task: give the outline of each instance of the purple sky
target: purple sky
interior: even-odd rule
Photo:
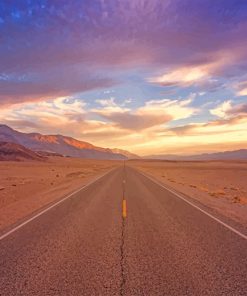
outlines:
[[[238,0],[179,0],[165,1],[135,0],[68,1],[58,0],[48,1],[2,0],[0,4],[0,121],[20,130],[69,135],[101,146],[124,148],[140,154],[169,153],[192,153],[230,149],[247,148],[247,2]]]

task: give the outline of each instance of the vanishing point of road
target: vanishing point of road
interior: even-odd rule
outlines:
[[[219,219],[193,205],[134,169],[126,166],[115,169],[84,188],[36,214],[0,237],[0,296],[11,296],[88,295],[130,295],[143,295],[147,296],[164,295],[230,295],[234,296],[247,295],[247,237]]]

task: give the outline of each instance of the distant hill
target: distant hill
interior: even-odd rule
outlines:
[[[213,153],[208,153],[193,155],[185,156],[169,154],[163,155],[154,155],[146,156],[143,158],[147,159],[151,159],[172,160],[181,161],[185,160],[190,161],[211,160],[247,160],[247,149],[239,149],[241,150],[228,151]]]
[[[128,151],[116,148],[114,148],[110,150],[113,151],[115,153],[121,154],[125,156],[129,159],[140,159],[141,157],[135,154]]]
[[[0,161],[8,161],[13,160],[11,161],[24,160],[45,160],[45,157],[41,155],[37,152],[35,152],[21,145],[13,143],[7,142],[2,142],[1,140],[0,145]]]
[[[128,155],[132,155],[128,151],[112,149],[99,147],[93,145],[87,142],[77,140],[71,137],[60,135],[43,135],[39,133],[23,133],[15,130],[6,125],[0,125],[0,141],[10,142],[22,145],[34,151],[45,151],[51,153],[57,153],[66,156],[84,158],[107,159],[112,159],[121,160],[128,159]]]

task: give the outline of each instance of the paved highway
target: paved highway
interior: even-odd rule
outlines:
[[[77,295],[146,295],[211,295],[247,295],[247,240],[183,200],[177,196],[133,169],[121,167],[110,172],[95,182],[56,205],[4,237],[0,241],[0,296]]]

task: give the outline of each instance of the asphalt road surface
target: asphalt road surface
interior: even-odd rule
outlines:
[[[247,240],[176,196],[133,169],[121,167],[110,172],[98,180],[0,240],[0,295],[26,296],[73,295],[146,295],[211,295],[247,295]]]

